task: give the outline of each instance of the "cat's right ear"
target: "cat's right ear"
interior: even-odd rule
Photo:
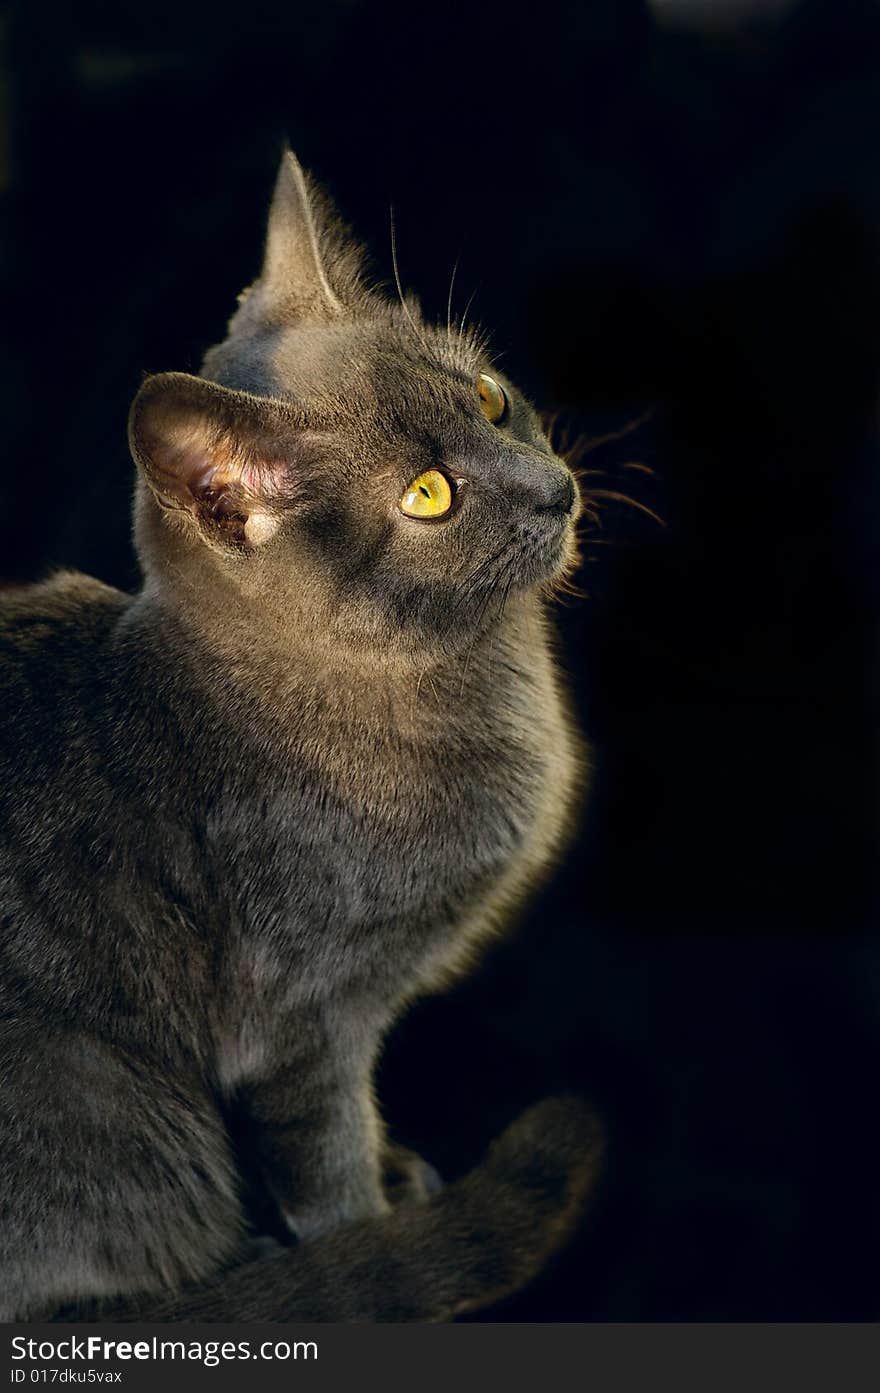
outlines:
[[[256,309],[265,322],[292,323],[304,320],[332,321],[364,293],[359,280],[363,252],[340,221],[326,198],[316,187],[288,147],[283,152],[270,209],[263,265],[259,278],[248,294],[252,314]]]
[[[257,397],[181,373],[166,373],[147,378],[134,400],[129,417],[129,438],[132,454],[161,507],[189,516],[209,544],[249,551],[267,541],[277,529],[284,509],[294,504],[301,485],[296,463],[301,452],[304,422],[288,404]]]

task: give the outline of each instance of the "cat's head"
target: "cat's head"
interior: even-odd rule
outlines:
[[[195,593],[209,589],[217,606],[260,601],[274,614],[320,623],[325,631],[381,645],[403,638],[424,643],[431,634],[470,633],[501,608],[496,598],[536,590],[572,564],[578,495],[572,474],[550,447],[533,408],[489,360],[477,335],[424,321],[415,303],[385,296],[362,282],[360,252],[288,151],[283,158],[271,211],[264,265],[258,281],[243,295],[225,340],[206,354],[201,378],[173,372],[147,378],[132,407],[129,440],[142,477],[137,514],[138,543],[145,568],[154,583]]]

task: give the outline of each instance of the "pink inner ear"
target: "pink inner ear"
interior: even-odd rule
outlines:
[[[295,499],[297,471],[292,456],[297,447],[289,424],[271,410],[221,399],[215,403],[207,383],[196,392],[168,391],[168,384],[160,377],[136,404],[131,427],[132,447],[162,505],[194,514],[202,525],[221,527],[229,537],[236,528],[245,544],[258,545],[279,525],[282,510]]]
[[[157,461],[162,477],[173,484],[182,502],[188,497],[198,499],[206,492],[233,491],[245,500],[270,501],[273,494],[281,493],[285,470],[283,461],[268,461],[251,456],[239,445],[232,445],[222,438],[215,442],[206,441],[204,432],[196,426],[179,432],[174,442],[167,442]]]
[[[201,451],[204,464],[190,487],[232,490],[245,500],[252,499],[256,502],[271,503],[273,497],[283,493],[288,471],[284,459],[271,459],[257,449],[250,450],[239,442],[222,438]]]
[[[265,497],[279,491],[283,475],[283,467],[277,463],[271,465],[267,462],[256,463],[246,460],[238,467],[238,477],[240,488],[255,497]]]

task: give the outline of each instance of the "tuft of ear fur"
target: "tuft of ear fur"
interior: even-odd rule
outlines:
[[[331,321],[341,316],[366,295],[359,281],[363,252],[337,216],[326,196],[319,191],[289,148],[284,149],[269,214],[264,260],[260,276],[245,296],[239,315],[250,322],[256,318],[263,324],[290,324],[299,321]]]
[[[162,373],[146,379],[132,404],[129,420],[129,438],[132,454],[161,507],[191,516],[208,542],[247,550],[263,544],[276,532],[283,507],[296,499],[298,481],[296,463],[304,422],[289,405],[227,388],[184,373]]]

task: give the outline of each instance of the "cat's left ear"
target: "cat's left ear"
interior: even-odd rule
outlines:
[[[161,507],[188,515],[208,543],[250,550],[268,540],[277,530],[283,511],[296,500],[300,482],[297,467],[305,423],[288,404],[257,397],[181,373],[166,373],[147,378],[136,396],[129,417],[130,450]]]

